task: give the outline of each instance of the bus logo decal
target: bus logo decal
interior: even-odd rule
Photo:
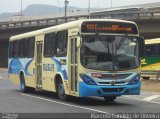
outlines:
[[[111,81],[111,85],[115,85],[115,81]]]
[[[54,64],[43,64],[43,70],[46,71],[54,71]]]
[[[65,68],[63,68],[63,67],[60,62],[61,61],[56,60],[58,59],[52,58],[53,60],[56,64],[56,65],[58,72],[60,72],[63,76],[64,80],[67,80],[68,78],[67,73]]]

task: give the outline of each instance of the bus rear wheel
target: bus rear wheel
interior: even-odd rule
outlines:
[[[106,102],[112,102],[118,97],[114,96],[105,96],[104,98]]]
[[[59,99],[65,101],[69,98],[68,97],[65,93],[64,85],[63,84],[62,80],[59,80],[57,84],[57,90]]]
[[[23,74],[21,74],[20,77],[20,88],[22,93],[24,93],[28,92],[29,89],[28,88],[25,83],[25,79]]]

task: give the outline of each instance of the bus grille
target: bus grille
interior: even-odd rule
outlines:
[[[102,91],[105,92],[120,92],[125,88],[102,88]]]
[[[124,79],[130,76],[131,75],[133,74],[102,74],[102,77],[99,79],[106,79],[104,80],[108,79],[111,80]]]
[[[111,84],[111,82],[97,82],[100,84],[107,85]],[[115,82],[114,85],[119,84],[124,84],[126,82]]]

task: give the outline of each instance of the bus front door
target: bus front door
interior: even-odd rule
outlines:
[[[76,46],[77,42],[77,38],[75,37],[71,37],[70,42],[70,60],[71,58],[70,62],[71,60],[69,68],[70,75],[69,78],[69,83],[71,88],[70,89],[70,93],[77,95],[78,88],[77,84],[78,86],[78,81],[76,80],[78,80],[77,76],[78,70],[77,72],[78,68],[76,67],[78,67],[77,63],[78,61],[78,57],[77,59],[78,55],[78,52],[76,51],[78,51]]]
[[[36,90],[41,90],[42,88],[42,41],[37,41],[36,44]]]

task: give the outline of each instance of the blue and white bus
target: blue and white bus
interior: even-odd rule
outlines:
[[[121,20],[107,19],[87,19],[85,20],[79,20],[55,26],[35,31],[14,36],[10,38],[8,67],[9,79],[18,84],[20,84],[21,92],[27,92],[30,87],[34,88],[39,91],[43,90],[57,92],[60,99],[66,100],[69,95],[78,97],[97,96],[104,97],[104,99],[108,101],[112,101],[116,99],[116,97],[124,95],[139,95],[141,86],[140,75],[140,50],[143,45],[143,39],[139,37],[139,34],[137,26],[134,22]]]

